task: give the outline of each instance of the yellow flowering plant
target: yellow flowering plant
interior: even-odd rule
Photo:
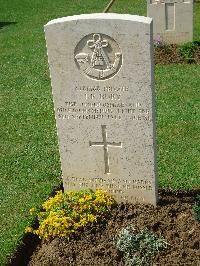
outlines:
[[[39,223],[38,229],[34,229],[28,226],[25,230],[26,233],[32,233],[38,235],[42,239],[46,239],[52,237],[70,237],[73,233],[77,232],[81,229],[90,224],[98,222],[101,219],[109,214],[112,208],[115,204],[115,202],[111,196],[104,191],[99,189],[94,192],[92,190],[72,191],[66,192],[58,191],[55,196],[50,198],[42,204],[42,211],[37,212],[36,208],[31,208],[29,212],[32,215],[36,215],[38,219]]]

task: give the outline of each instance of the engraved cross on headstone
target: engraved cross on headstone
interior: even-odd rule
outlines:
[[[109,174],[110,172],[109,162],[108,147],[118,147],[122,148],[122,143],[120,142],[117,143],[113,142],[107,142],[107,138],[106,125],[103,125],[101,126],[102,130],[102,134],[103,142],[93,142],[89,141],[90,148],[92,146],[102,146],[104,150],[104,154],[105,168],[105,174]]]

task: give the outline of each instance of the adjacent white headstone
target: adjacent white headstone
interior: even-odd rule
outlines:
[[[49,62],[58,135],[63,179],[65,190],[76,190],[88,188],[94,189],[99,188],[105,189],[114,196],[117,201],[142,202],[156,203],[156,196],[157,190],[155,176],[155,134],[154,91],[152,19],[138,16],[114,14],[89,14],[62,18],[51,21],[45,26],[45,30]]]
[[[154,40],[160,35],[161,40],[166,43],[174,43],[178,44],[190,41],[192,41],[193,37],[193,0],[147,0],[147,16],[153,18],[153,24]]]

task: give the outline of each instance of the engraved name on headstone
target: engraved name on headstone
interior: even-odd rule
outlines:
[[[147,16],[153,18],[153,30],[155,40],[159,35],[163,42],[170,43],[176,43],[178,44],[190,41],[192,41],[193,37],[193,0],[147,0]]]
[[[45,27],[45,31],[48,55],[58,136],[63,180],[65,190],[78,190],[88,188],[94,189],[99,188],[107,190],[119,202],[123,201],[136,202],[148,202],[156,205],[157,192],[155,166],[155,120],[154,105],[153,52],[152,19],[138,16],[114,14],[88,14],[57,19],[49,22]]]

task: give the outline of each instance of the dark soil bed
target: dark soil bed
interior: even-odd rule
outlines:
[[[111,218],[102,222],[97,226],[93,226],[88,229],[77,237],[70,240],[56,238],[51,240],[39,243],[29,261],[25,264],[19,262],[13,261],[12,265],[47,266],[65,266],[69,265],[86,266],[116,265],[120,266],[125,265],[123,259],[122,254],[113,247],[113,237],[125,226],[129,224],[133,224],[141,229],[145,227],[153,232],[158,236],[162,236],[167,240],[170,245],[168,249],[158,254],[154,261],[154,265],[166,265],[170,266],[177,265],[184,265],[196,266],[200,265],[200,224],[195,220],[192,208],[194,201],[194,195],[197,193],[188,193],[184,192],[175,194],[169,192],[159,191],[159,202],[156,208],[150,205],[145,205],[139,204],[135,205],[129,204],[122,204],[113,210]]]
[[[177,49],[178,46],[175,44],[170,44],[172,45],[168,45],[158,46],[154,48],[154,58],[155,64],[164,64],[162,65],[169,64],[187,64],[188,62],[182,57],[178,54]],[[200,64],[200,48],[198,48],[194,54],[193,59],[188,63],[199,64]]]

